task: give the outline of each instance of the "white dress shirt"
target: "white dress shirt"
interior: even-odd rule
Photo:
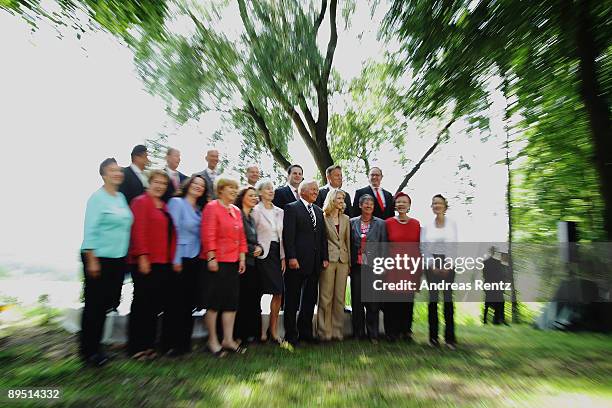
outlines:
[[[296,197],[296,201],[298,199],[300,199],[297,188],[295,188],[290,184],[288,183],[287,185],[291,190],[293,193],[294,197]]]
[[[310,206],[314,219],[314,225],[316,228],[316,215],[314,211],[313,204],[310,203],[303,198],[301,196],[300,199],[308,211],[309,206]]]
[[[374,199],[377,200],[377,196],[376,194],[378,189],[378,192],[380,195],[384,207],[386,207],[386,202],[382,187],[374,187],[370,185],[374,193]]]
[[[129,166],[134,172],[140,180],[143,186],[143,187],[148,188],[149,186],[147,178],[145,174],[133,163]]]

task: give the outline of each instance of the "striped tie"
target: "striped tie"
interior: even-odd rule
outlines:
[[[311,220],[314,229],[315,227],[316,229],[316,219],[314,213],[312,209],[312,205],[310,203],[308,206],[308,210]]]

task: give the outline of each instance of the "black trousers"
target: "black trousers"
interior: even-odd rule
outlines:
[[[366,331],[369,338],[377,338],[379,335],[379,313],[381,309],[381,304],[377,302],[362,302],[361,292],[362,288],[362,265],[355,264],[351,266],[350,282],[351,292],[352,323],[353,329],[353,337],[362,338],[366,336]]]
[[[444,337],[447,343],[452,343],[456,342],[454,322],[454,307],[452,291],[451,289],[443,291],[445,331]],[[428,318],[429,324],[429,339],[437,341],[439,328],[438,310],[439,290],[430,290],[429,293]],[[439,276],[434,274],[431,270],[426,270],[426,278],[428,283],[454,282],[455,272],[450,270],[448,277],[444,280]]]
[[[198,292],[199,285],[198,280],[201,276],[203,272],[201,259],[197,256],[194,258],[182,258],[183,269],[180,273],[176,273],[170,268],[168,268],[167,275],[164,286],[164,291],[168,294],[163,308],[161,342],[162,350],[165,351],[172,349],[182,352],[187,352],[191,351],[191,341],[194,321],[193,316],[193,311],[197,306],[199,293]]]
[[[284,320],[285,338],[287,341],[294,342],[300,340],[309,340],[313,338],[313,327],[312,323],[314,314],[314,310],[318,297],[318,289],[319,273],[304,274],[297,270],[288,269],[284,275],[285,290],[284,305]],[[299,309],[299,314],[296,325],[296,315]]]
[[[92,278],[86,273],[87,263],[87,259],[84,253],[80,255],[84,266],[84,306],[81,323],[80,342],[80,353],[82,357],[87,358],[99,352],[100,352],[100,342],[103,335],[103,330],[107,312],[114,307],[116,300],[116,294],[120,293],[125,272],[128,268],[125,257],[119,258],[98,258],[101,267],[100,276],[97,278]]]
[[[132,265],[132,278],[134,286],[132,303],[128,327],[128,352],[132,354],[149,349],[154,349],[157,338],[158,316],[163,310],[168,294],[168,289],[166,285],[171,268],[171,264],[152,264],[150,273],[145,275],[139,272],[137,265]]]
[[[388,302],[383,305],[385,335],[393,337],[397,337],[401,335],[411,335],[412,331],[414,304],[413,301],[407,302]],[[414,295],[410,293],[409,298],[413,299]]]
[[[244,340],[250,337],[254,337],[255,339],[259,339],[261,335],[261,299],[260,280],[257,269],[255,265],[247,265],[246,270],[240,277],[239,305],[236,316],[235,325],[235,338]]]
[[[504,314],[505,302],[491,301],[485,301],[484,310],[483,323],[487,325],[488,313],[488,309],[491,308],[493,309],[493,324],[501,324],[505,323],[505,316]]]

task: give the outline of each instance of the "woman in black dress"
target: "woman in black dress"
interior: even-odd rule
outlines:
[[[240,277],[240,289],[239,304],[236,319],[235,328],[236,338],[241,339],[245,343],[250,343],[255,341],[261,333],[261,309],[260,305],[261,297],[259,286],[260,286],[258,271],[256,267],[256,257],[262,254],[263,250],[257,239],[257,232],[251,213],[258,200],[255,188],[251,186],[247,186],[240,191],[234,204],[242,210],[242,219],[247,243],[248,251],[246,255],[246,271]]]

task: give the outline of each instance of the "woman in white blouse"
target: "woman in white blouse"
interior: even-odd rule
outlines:
[[[421,249],[426,262],[425,275],[428,283],[453,282],[455,275],[453,268],[448,266],[453,264],[448,259],[453,257],[456,252],[457,234],[457,227],[454,221],[447,217],[448,203],[444,195],[438,194],[432,197],[431,209],[435,215],[434,219],[421,225]],[[443,290],[445,330],[445,342],[450,349],[456,349],[456,342],[454,326],[454,305],[452,299],[452,290]],[[428,315],[429,327],[429,343],[435,347],[439,346],[438,333],[438,290],[429,290],[429,299]]]
[[[280,343],[277,331],[279,314],[284,290],[283,275],[285,271],[285,257],[282,239],[283,231],[283,210],[275,206],[272,202],[275,192],[273,183],[269,180],[260,180],[255,187],[259,195],[260,201],[252,211],[252,217],[256,227],[258,240],[264,251],[257,258],[257,270],[260,277],[260,294],[272,294],[270,306],[269,327],[266,331],[262,320],[262,328],[261,341],[271,340]]]

